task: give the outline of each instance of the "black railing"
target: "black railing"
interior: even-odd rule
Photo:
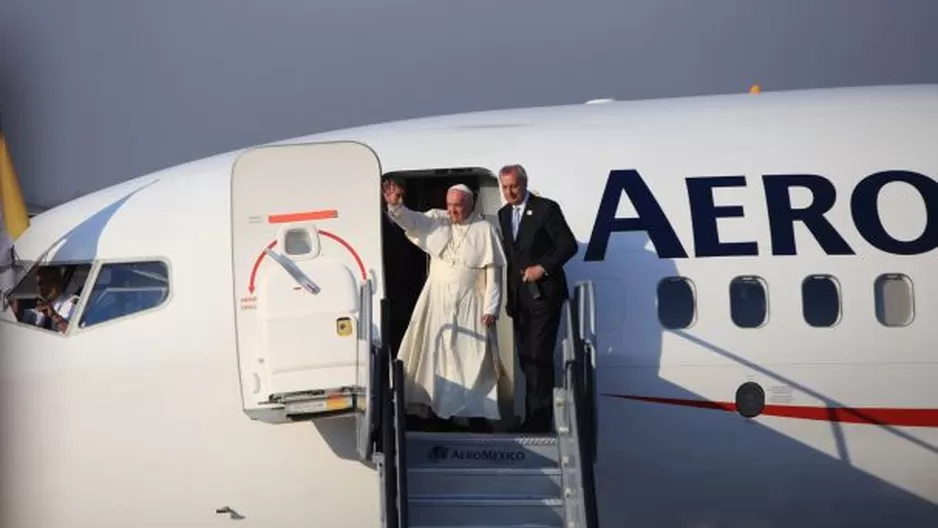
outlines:
[[[394,420],[393,425],[395,440],[395,449],[394,462],[396,473],[396,499],[398,528],[405,528],[409,527],[408,514],[407,457],[406,442],[406,404],[404,386],[404,374],[403,361],[396,359],[391,363],[392,373],[393,413]]]
[[[389,528],[401,528],[398,523],[397,492],[397,467],[394,452],[395,438],[394,427],[386,424],[393,424],[393,407],[390,389],[383,393],[384,397],[381,398],[382,416],[382,426],[381,430],[382,446],[381,450],[383,465],[382,479],[383,493],[383,507],[384,527]]]
[[[369,398],[369,402],[374,402],[376,412],[374,414],[375,452],[379,454],[379,471],[382,482],[382,527],[387,528],[406,528],[406,525],[400,525],[397,504],[397,473],[398,468],[395,457],[395,448],[396,442],[393,396],[391,384],[391,360],[390,349],[386,341],[389,318],[388,302],[384,298],[381,302],[381,327],[382,345],[373,359],[373,375],[371,389],[374,398]]]
[[[376,396],[368,399],[375,404],[377,412],[372,415],[378,417],[374,423],[375,452],[379,455],[379,470],[382,481],[382,505],[383,527],[388,528],[408,528],[407,480],[406,459],[406,410],[404,384],[404,369],[402,360],[392,359],[390,348],[387,343],[389,315],[387,300],[382,300],[382,347],[373,359],[372,393]]]
[[[385,338],[389,320],[388,299],[381,299],[381,347],[376,349],[372,364],[372,373],[373,377],[371,382],[372,390],[369,399],[369,403],[374,405],[375,411],[374,415],[373,432],[375,439],[375,452],[385,453],[384,446],[388,445],[385,440],[384,435],[385,424],[389,423],[385,416],[385,411],[384,407],[390,396],[390,352]]]
[[[370,281],[362,286],[360,297],[361,315],[359,327],[359,340],[367,343],[368,348],[366,369],[367,373],[367,379],[366,386],[356,391],[356,398],[361,398],[356,403],[358,410],[356,421],[358,447],[360,459],[366,463],[373,461],[375,452],[380,452],[379,446],[381,442],[380,433],[381,415],[380,398],[382,394],[381,373],[382,350],[374,344],[372,327],[373,316]]]

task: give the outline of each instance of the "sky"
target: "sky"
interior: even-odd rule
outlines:
[[[578,103],[597,98],[633,99],[741,92],[758,82],[764,91],[837,86],[920,83],[938,83],[938,0],[707,0],[454,1],[438,0],[267,0],[161,0],[155,3],[114,0],[0,0],[0,116],[27,203],[43,208],[155,170],[250,145],[346,127],[416,117],[479,110]]]

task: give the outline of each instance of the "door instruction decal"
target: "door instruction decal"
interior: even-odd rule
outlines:
[[[358,271],[363,281],[368,280],[368,275],[365,271],[365,264],[361,257],[352,245],[342,237],[331,232],[320,229],[319,234],[340,244],[355,259],[355,263],[358,267]],[[258,300],[254,295],[256,288],[257,273],[267,255],[268,250],[273,250],[277,245],[277,241],[273,240],[265,247],[261,251],[254,262],[254,266],[251,270],[251,276],[248,282],[248,291],[251,299]],[[243,301],[248,298],[244,298]]]

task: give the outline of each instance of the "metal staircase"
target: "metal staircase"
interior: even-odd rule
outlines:
[[[574,299],[565,305],[564,370],[562,387],[555,389],[554,407],[555,425],[551,435],[530,435],[407,432],[404,418],[403,365],[399,360],[389,361],[388,350],[374,350],[372,357],[371,403],[379,407],[366,414],[372,422],[370,447],[360,445],[363,458],[370,454],[380,470],[383,507],[382,528],[505,527],[598,528],[593,473],[596,444],[596,425],[594,408],[595,322],[592,283],[581,283],[576,285]]]
[[[408,507],[412,527],[482,527],[534,526],[541,527],[564,527],[563,481],[557,437],[519,436],[509,435],[442,433],[438,434],[408,433],[407,477],[409,486]]]

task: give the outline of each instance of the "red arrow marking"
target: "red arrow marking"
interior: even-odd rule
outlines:
[[[363,261],[355,250],[350,244],[340,237],[327,231],[320,230],[319,233],[336,241],[345,247],[345,249],[349,251],[355,260],[359,268],[361,275],[363,281],[367,280],[367,277]]]
[[[346,241],[342,238],[330,232],[321,230],[320,229],[319,234],[334,240],[343,246],[352,256],[356,262],[359,268],[362,280],[367,280],[367,276],[363,262],[356,250]],[[249,284],[249,292],[253,295],[255,288],[255,278],[260,265],[266,256],[266,252],[262,251],[257,258],[252,269]],[[277,245],[277,241],[273,240],[265,249],[272,249]]]

